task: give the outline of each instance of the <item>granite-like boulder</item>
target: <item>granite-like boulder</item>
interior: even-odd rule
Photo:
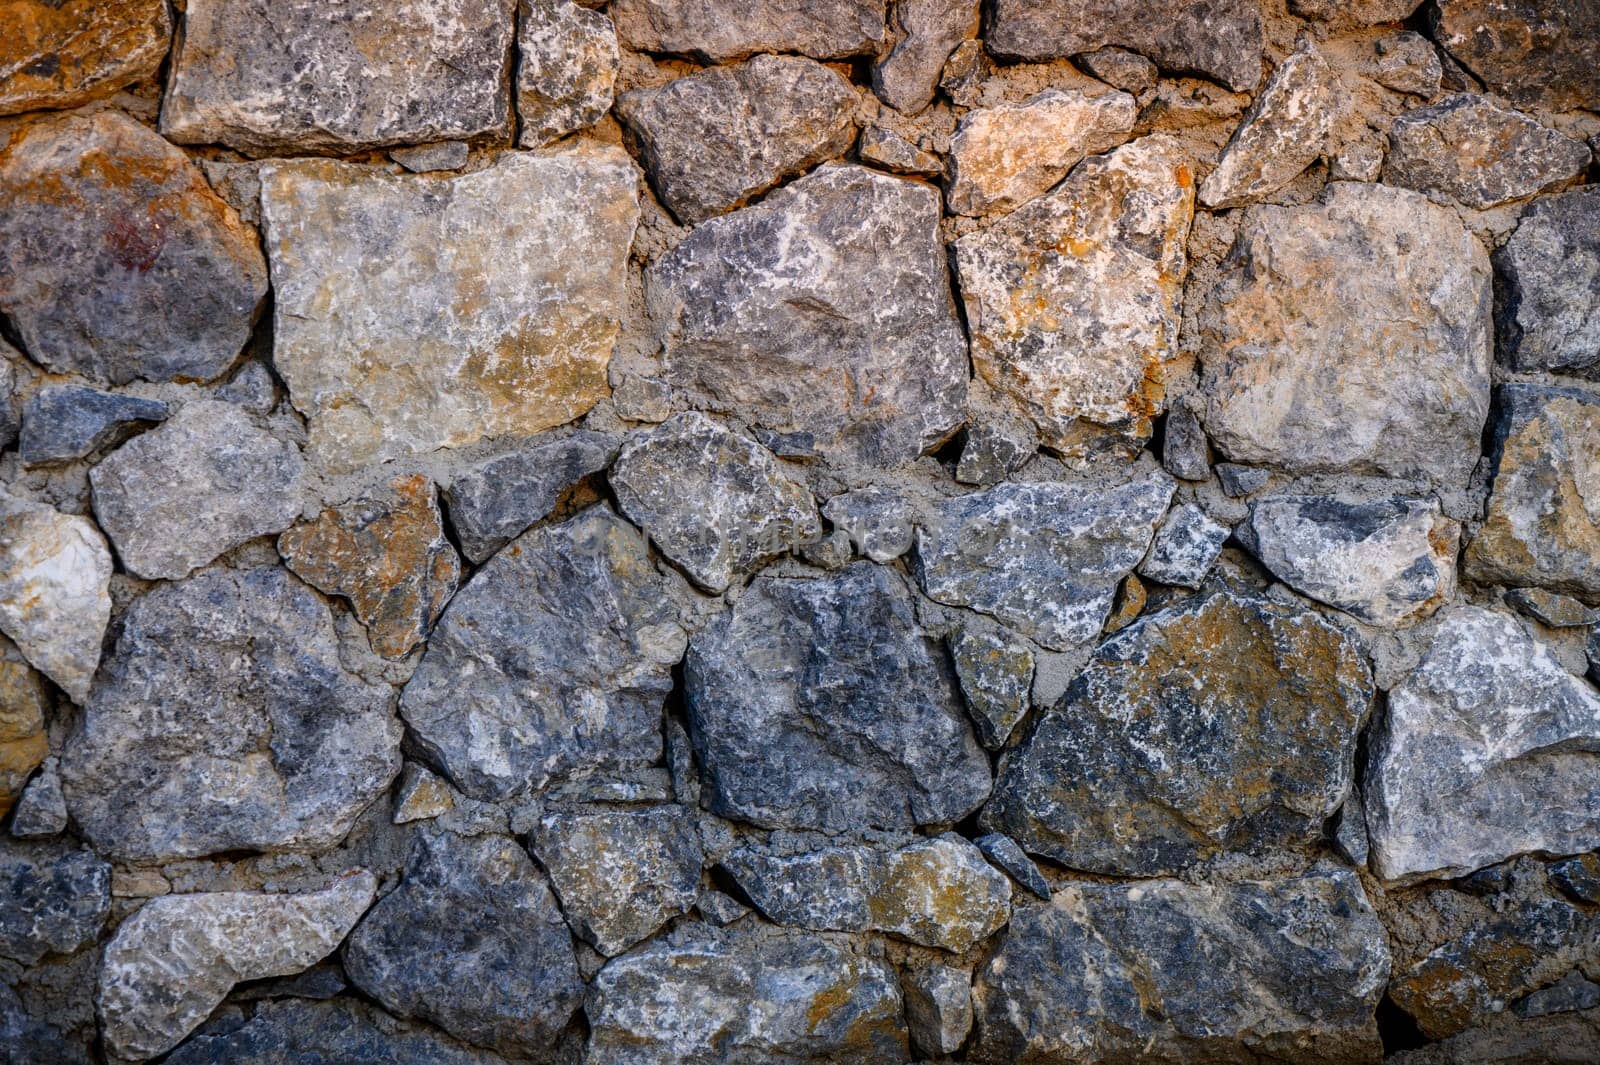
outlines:
[[[1495,297],[1499,357],[1514,370],[1567,372],[1593,376],[1596,363],[1600,363],[1600,188],[1586,187],[1535,200],[1523,213],[1515,232],[1492,258],[1497,273]]]
[[[982,813],[984,828],[1007,833],[1027,850],[1072,868],[1110,875],[1144,876],[1174,873],[1226,850],[1254,854],[1279,846],[1312,844],[1350,791],[1357,738],[1374,696],[1366,660],[1352,637],[1309,610],[1221,592],[1143,617],[1102,644],[1059,703],[1047,710],[1019,745],[1002,755],[993,797]]]
[[[19,455],[25,467],[64,462],[89,456],[120,443],[141,429],[162,421],[168,416],[169,407],[163,402],[68,384],[41,387],[29,400],[25,408],[18,446]]]
[[[1208,403],[1202,417],[1213,444],[1234,462],[1271,466],[1291,473],[1346,472],[1427,479],[1443,485],[1463,486],[1475,465],[1489,405],[1491,285],[1487,253],[1453,213],[1413,192],[1382,185],[1335,182],[1315,204],[1294,207],[1258,206],[1248,209],[1218,283],[1201,314],[1202,387]]]
[[[65,843],[16,842],[0,838],[0,896],[6,901],[0,908],[0,958],[31,967],[50,954],[70,954],[95,941],[109,914],[111,905],[111,866],[91,851]]]
[[[0,494],[0,630],[12,639],[27,660],[64,690],[77,704],[85,702],[98,664],[111,609],[109,586],[113,570],[112,556],[103,536],[89,519],[62,513],[51,507]]]
[[[513,448],[458,466],[441,492],[449,511],[448,517],[464,555],[474,564],[481,563],[554,510],[564,493],[583,479],[606,468],[618,452],[618,437],[601,433],[581,430],[557,439],[533,438],[517,442]]]
[[[1371,624],[1392,626],[1410,623],[1431,615],[1453,595],[1456,587],[1456,561],[1460,540],[1460,524],[1442,514],[1437,500],[1412,496],[1371,497],[1353,493],[1322,495],[1275,495],[1255,501],[1240,537],[1273,575],[1298,591]]]
[[[980,27],[980,3],[975,0],[898,0],[889,9],[889,25],[894,44],[873,65],[872,82],[874,91],[883,102],[906,114],[917,113],[932,103],[947,60],[962,42],[976,37]]]
[[[406,454],[467,445],[487,436],[530,434],[578,418],[607,393],[607,366],[624,311],[626,263],[638,215],[638,174],[624,151],[612,145],[580,144],[569,149],[507,154],[487,170],[443,179],[391,175],[376,168],[318,160],[272,163],[262,170],[262,211],[274,288],[274,361],[295,405],[309,420],[311,453],[329,469],[346,470]]]
[[[619,96],[615,111],[634,138],[658,195],[679,220],[690,225],[739,206],[787,178],[843,153],[854,139],[856,94],[845,78],[819,63],[801,57],[761,55],[739,64],[705,69],[657,87],[634,89]]]
[[[533,830],[531,849],[549,878],[573,931],[607,957],[619,954],[652,935],[670,919],[688,911],[697,899],[703,854],[692,811],[674,805],[645,807],[559,811],[546,814]]]
[[[529,788],[538,791],[563,776],[652,765],[662,753],[661,707],[672,686],[671,669],[683,656],[684,642],[668,579],[652,567],[643,536],[601,504],[558,524],[529,531],[490,559],[452,599],[401,698],[401,711],[418,741],[459,789],[475,799],[498,800]]]
[[[983,612],[1050,649],[1065,650],[1095,638],[1108,616],[1117,585],[1144,556],[1175,488],[1171,479],[1156,471],[1146,471],[1127,484],[1108,486],[1044,482],[1010,483],[937,503],[918,528],[914,571],[925,594],[937,601]]]
[[[165,0],[16,0],[7,7],[7,35],[0,42],[0,116],[48,108],[75,107],[156,75],[169,47],[172,25]]]
[[[517,141],[523,148],[535,148],[595,124],[610,110],[620,57],[615,29],[608,17],[568,0],[520,0],[517,37],[516,105],[520,128]]]
[[[182,152],[117,110],[45,119],[21,127],[0,155],[0,306],[30,357],[53,372],[73,372],[119,384],[134,380],[211,379],[225,371],[244,347],[267,290],[267,270],[254,232],[213,192],[200,171]]]
[[[121,1058],[148,1059],[173,1048],[211,1013],[237,982],[296,974],[332,953],[372,902],[378,879],[360,869],[342,876],[325,889],[297,894],[219,892],[163,896],[148,902],[120,926],[102,954],[97,1004],[107,1048]]]
[[[1168,71],[1204,75],[1240,92],[1254,89],[1260,76],[1263,30],[1260,0],[1086,0],[995,0],[986,40],[988,49],[997,56],[1034,62],[1074,56],[1112,45],[1146,56]]]
[[[546,880],[523,849],[510,838],[494,835],[466,837],[446,832],[422,833],[413,838],[401,885],[377,903],[351,935],[343,956],[351,981],[392,1013],[433,1023],[458,1038],[516,1057],[545,1056],[579,1007],[583,992],[570,935]]]
[[[1313,49],[1300,49],[1285,58],[1247,112],[1224,149],[1216,168],[1203,182],[1198,193],[1202,203],[1211,208],[1232,207],[1268,196],[1293,180],[1323,153],[1335,113],[1333,75],[1324,59]]]
[[[1451,55],[1488,85],[1490,89],[1518,106],[1566,110],[1577,108],[1600,109],[1600,8],[1585,0],[1549,4],[1543,0],[1437,0],[1429,9],[1433,36]]]
[[[608,10],[624,43],[633,50],[694,56],[710,62],[742,59],[757,53],[797,53],[817,59],[837,59],[878,53],[884,37],[886,0],[701,0],[692,3],[681,0],[613,0]]]
[[[695,924],[610,962],[598,973],[588,993],[587,1010],[591,1032],[586,1061],[591,1065],[724,1065],[731,1062],[770,1062],[783,1065],[877,1065],[909,1058],[899,985],[894,969],[885,961],[855,952],[845,938],[793,931],[771,931],[746,923],[727,931]]]
[[[861,561],[834,575],[812,579],[757,577],[736,604],[691,639],[684,675],[690,731],[704,780],[703,804],[714,813],[764,826],[837,830],[866,827],[901,829],[957,822],[986,799],[991,783],[988,762],[965,717],[942,647],[916,624],[911,593],[893,571]]]
[[[1161,1062],[1175,1065],[1245,1061],[1308,1065],[1349,1065],[1377,1061],[1383,1054],[1374,1014],[1390,971],[1386,934],[1354,874],[1340,869],[1293,878],[1212,886],[1161,880],[1124,884],[1077,883],[1061,888],[1050,905],[1019,908],[999,950],[977,971],[974,989],[977,1028],[968,1060],[985,1065]]]
[[[46,730],[46,717],[51,701],[47,683],[10,640],[0,635],[0,818],[10,811],[24,791],[30,777],[49,754],[49,742]]]
[[[645,272],[650,313],[662,335],[667,381],[696,406],[728,412],[774,433],[802,435],[823,454],[888,468],[906,463],[948,438],[965,420],[967,348],[951,295],[945,252],[939,236],[940,204],[935,189],[858,166],[832,164],[793,182],[755,206],[704,223]]]
[[[121,619],[121,632],[61,758],[62,781],[74,821],[99,852],[125,860],[156,862],[237,850],[323,850],[340,841],[358,817],[384,792],[400,768],[400,730],[389,686],[361,680],[342,666],[329,608],[315,593],[279,567],[211,570],[182,582],[158,586],[135,600]]]
[[[1532,638],[1513,615],[1463,604],[1445,614],[1421,663],[1394,689],[1370,739],[1364,790],[1374,869],[1388,881],[1460,876],[1524,852],[1572,854],[1600,846],[1600,691],[1566,671],[1550,650]]]
[[[822,531],[815,502],[807,487],[789,478],[769,450],[697,412],[684,412],[624,444],[607,477],[623,514],[644,531],[654,545],[703,588],[717,594],[775,557],[820,539]]]
[[[1168,585],[1196,589],[1201,587],[1231,533],[1229,528],[1213,520],[1195,503],[1185,503],[1173,508],[1157,530],[1147,555],[1139,565],[1138,572],[1149,580]]]
[[[1453,200],[1473,209],[1484,209],[1537,194],[1572,181],[1588,167],[1591,149],[1582,141],[1568,137],[1519,112],[1500,106],[1476,93],[1461,93],[1402,115],[1393,122],[1383,177],[1387,184],[1413,189],[1439,200]]]
[[[1029,708],[1036,657],[1032,648],[1024,641],[998,627],[968,625],[953,634],[948,641],[951,657],[972,722],[983,745],[992,750],[1004,747],[1012,732]]]
[[[1153,135],[1078,165],[1057,190],[1022,207],[988,228],[956,240],[955,255],[972,343],[972,359],[977,375],[1032,419],[1044,444],[1075,462],[1109,450],[1131,458],[1150,436],[1152,418],[1161,410],[1163,371],[1177,344],[1194,193],[1192,176],[1180,145],[1170,137]]]
[[[270,432],[237,405],[210,399],[188,401],[163,425],[128,442],[89,471],[95,516],[129,572],[147,579],[179,580],[233,547],[260,536],[279,533],[299,517],[305,462],[297,445]]]
[[[187,4],[162,107],[161,132],[178,144],[221,144],[255,155],[303,152],[348,153],[388,146],[448,140],[498,140],[509,136],[512,120],[509,93],[516,0],[351,0],[335,5],[306,0],[194,0]]]

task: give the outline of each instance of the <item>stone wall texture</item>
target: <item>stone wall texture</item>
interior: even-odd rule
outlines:
[[[914,1061],[1050,1065],[1593,1065],[1600,1047],[1600,0],[0,0],[0,1065],[900,1065]]]

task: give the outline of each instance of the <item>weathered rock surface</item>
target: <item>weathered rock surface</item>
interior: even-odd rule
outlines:
[[[1156,532],[1148,554],[1139,566],[1139,573],[1150,580],[1169,585],[1195,589],[1199,588],[1215,562],[1231,532],[1229,528],[1213,520],[1198,505],[1186,503],[1172,509]]]
[[[829,166],[794,182],[754,207],[703,224],[646,272],[650,312],[662,330],[668,381],[699,406],[733,412],[745,421],[779,433],[806,434],[820,452],[878,466],[898,466],[941,443],[965,420],[966,346],[951,297],[945,254],[938,234],[939,198],[934,189],[857,166]]]
[[[14,0],[6,6],[7,37],[0,45],[0,115],[50,108],[71,108],[155,75],[167,53],[172,27],[165,0]]]
[[[77,385],[58,385],[40,388],[30,399],[25,409],[18,450],[24,465],[33,466],[84,458],[121,442],[141,428],[165,420],[169,411],[167,405],[158,401],[117,394]]]
[[[1178,143],[1155,135],[1079,165],[1056,191],[1023,207],[987,229],[957,240],[955,254],[972,342],[972,362],[978,375],[1032,418],[1045,445],[1073,460],[1107,450],[1136,451],[1150,435],[1152,417],[1161,410],[1164,365],[1176,348],[1187,259],[1185,246],[1193,211],[1193,180]]]
[[[403,768],[393,804],[392,820],[396,825],[438,817],[451,811],[455,805],[454,793],[444,781],[430,771],[414,762],[407,762]]]
[[[970,1032],[973,1020],[970,974],[964,970],[942,965],[929,965],[910,972],[901,980],[908,1026],[913,1044],[926,1056],[939,1057],[952,1054],[959,1050]]]
[[[237,982],[298,973],[334,951],[373,900],[377,879],[365,870],[347,874],[323,890],[296,894],[225,892],[165,896],[150,901],[118,928],[102,957],[97,1004],[108,1049],[124,1058],[147,1058],[169,1051],[213,1011]]]
[[[545,815],[534,830],[531,848],[549,877],[572,930],[606,957],[617,955],[650,936],[668,920],[689,910],[696,901],[703,858],[692,812],[681,807],[659,806],[627,809],[562,812]]]
[[[1421,0],[1290,0],[1289,7],[1291,11],[1305,18],[1328,22],[1338,25],[1371,25],[1404,21],[1421,5]]]
[[[1509,589],[1505,595],[1505,602],[1526,616],[1531,617],[1550,628],[1586,628],[1600,621],[1600,614],[1573,598],[1536,588]]]
[[[981,814],[985,827],[1009,834],[1027,850],[1074,868],[1103,874],[1143,876],[1173,873],[1224,850],[1250,852],[1315,840],[1350,789],[1356,741],[1373,696],[1372,678],[1352,638],[1313,612],[1221,592],[1142,618],[1101,645],[1086,668],[1019,746],[1003,755],[993,798]]]
[[[1277,191],[1291,181],[1322,154],[1335,115],[1332,72],[1316,50],[1298,50],[1284,60],[1245,115],[1223,152],[1217,167],[1202,184],[1198,195],[1205,206],[1216,208],[1238,206]]]
[[[1563,669],[1551,652],[1531,638],[1512,615],[1461,605],[1446,614],[1422,663],[1389,695],[1388,710],[1372,733],[1364,788],[1375,869],[1388,881],[1458,876],[1524,852],[1575,853],[1600,847],[1600,793],[1596,772],[1600,735],[1600,692]]]
[[[622,513],[642,529],[661,552],[681,566],[697,584],[718,594],[773,558],[821,538],[821,523],[810,490],[787,477],[770,451],[696,412],[684,412],[623,446],[608,476]]]
[[[939,156],[923,150],[896,132],[879,126],[869,126],[862,131],[857,146],[857,156],[861,162],[871,164],[893,173],[929,177],[936,177],[943,172],[944,165]]]
[[[740,205],[786,178],[843,153],[854,138],[856,96],[848,81],[823,65],[800,57],[763,55],[733,66],[708,68],[656,88],[641,88],[622,94],[616,105],[617,115],[633,134],[656,191],[680,221],[691,225]]]
[[[553,441],[535,437],[512,449],[460,467],[442,491],[451,523],[466,557],[477,565],[553,511],[565,490],[609,465],[616,454],[619,440],[611,435],[581,430]]]
[[[759,52],[794,52],[821,60],[878,53],[885,31],[885,0],[709,0],[687,4],[676,0],[615,0],[608,9],[626,46],[635,50],[696,56],[712,62],[742,59]]]
[[[1230,459],[1299,473],[1343,471],[1428,479],[1447,485],[1463,485],[1477,462],[1482,429],[1489,409],[1490,275],[1487,254],[1451,212],[1410,191],[1337,181],[1318,203],[1301,207],[1258,206],[1247,211],[1224,272],[1202,316],[1203,387],[1209,401],[1203,419],[1213,443]]]
[[[1535,0],[1438,0],[1430,10],[1434,39],[1491,88],[1518,106],[1540,106],[1555,110],[1600,107],[1600,10],[1587,2],[1548,4]]]
[[[1072,884],[1058,891],[1051,906],[1018,909],[998,953],[978,971],[974,991],[978,1027],[969,1060],[987,1065],[1024,1061],[1055,1065],[1084,1061],[1200,1063],[1243,1060],[1306,1063],[1370,1062],[1382,1055],[1373,1013],[1390,970],[1385,933],[1352,872],[1336,871],[1291,879],[1208,886],[1157,880],[1134,884]]]
[[[1465,562],[1468,575],[1483,582],[1538,586],[1592,600],[1600,595],[1600,499],[1591,487],[1600,473],[1600,398],[1581,390],[1510,383],[1497,393],[1498,410],[1491,453],[1495,474],[1484,523],[1468,545]]]
[[[561,523],[529,531],[486,563],[451,601],[401,699],[401,711],[416,736],[458,788],[474,798],[496,800],[528,788],[542,790],[557,777],[653,764],[661,755],[660,708],[672,686],[671,669],[683,655],[684,641],[666,579],[651,566],[642,535],[599,505]]]
[[[60,686],[78,704],[86,700],[100,656],[111,607],[109,585],[113,570],[111,554],[100,531],[87,519],[61,513],[53,508],[0,494],[0,627],[32,665]]]
[[[184,154],[118,111],[44,119],[21,127],[0,155],[0,304],[30,357],[54,372],[75,372],[120,384],[133,380],[210,379],[224,371],[244,347],[267,288],[267,271],[254,234],[214,192]]]
[[[1060,483],[1010,483],[938,503],[918,530],[914,569],[924,592],[937,601],[986,613],[1050,649],[1064,650],[1095,638],[1107,617],[1118,582],[1135,567],[1148,549],[1156,522],[1163,516],[1174,489],[1172,480],[1152,470],[1124,485],[1108,487]]]
[[[889,8],[890,28],[894,41],[892,48],[872,68],[872,87],[881,100],[897,110],[910,114],[923,110],[932,102],[947,60],[958,45],[977,36],[980,25],[980,4],[974,0],[898,0]]]
[[[579,6],[571,0],[520,0],[517,43],[516,103],[520,127],[518,142],[524,148],[535,148],[594,124],[610,110],[620,57],[614,26],[605,15]]]
[[[387,491],[326,510],[316,520],[295,526],[280,536],[277,546],[290,570],[323,592],[347,597],[366,628],[374,651],[389,657],[403,656],[423,641],[456,589],[461,571],[459,557],[446,538],[433,484],[418,474],[392,481]]]
[[[388,151],[389,158],[410,172],[421,173],[461,169],[470,158],[470,145],[461,141],[443,141],[409,147],[394,148]]]
[[[1589,187],[1538,199],[1525,210],[1514,234],[1492,258],[1497,272],[1496,313],[1500,357],[1511,368],[1522,371],[1576,372],[1591,375],[1600,357],[1600,188]]]
[[[996,55],[1029,61],[1043,61],[1117,46],[1146,56],[1167,70],[1208,76],[1236,91],[1253,90],[1260,76],[1263,35],[1260,0],[1214,0],[1202,4],[1187,0],[1158,0],[1136,4],[1127,0],[997,0],[987,34],[987,48]]]
[[[45,716],[50,704],[47,687],[43,679],[11,641],[0,635],[0,818],[9,812],[23,791],[32,773],[47,757],[49,750]]]
[[[1536,194],[1573,180],[1587,168],[1591,154],[1588,145],[1546,127],[1530,117],[1498,105],[1480,95],[1463,93],[1401,115],[1393,124],[1383,177],[1387,184],[1413,189],[1439,200],[1453,200],[1473,209],[1485,209]]]
[[[582,145],[566,150],[509,154],[486,170],[447,179],[393,176],[373,168],[323,161],[273,164],[263,169],[262,205],[274,285],[274,360],[295,405],[310,421],[311,451],[327,467],[343,470],[410,453],[466,445],[486,436],[535,433],[583,415],[607,390],[607,367],[623,311],[625,266],[638,214],[637,173],[624,152],[613,146]]]
[[[1026,643],[997,628],[967,626],[952,635],[949,642],[952,660],[970,716],[980,741],[989,749],[999,749],[1005,745],[1013,730],[1029,709],[1036,655]]]
[[[1195,412],[1187,402],[1180,402],[1169,411],[1163,440],[1162,465],[1174,477],[1190,481],[1205,481],[1211,476],[1207,442],[1204,431]]]
[[[812,933],[767,931],[749,927],[718,931],[705,926],[689,926],[674,940],[661,940],[608,963],[595,979],[586,1002],[591,1029],[587,1061],[592,1065],[718,1065],[733,1061],[769,1061],[792,1065],[866,1065],[907,1059],[908,1051],[898,979],[887,962],[854,953],[844,940]]]
[[[1130,135],[1138,111],[1134,98],[1123,92],[1109,92],[1094,97],[1075,90],[1048,89],[1017,104],[971,110],[962,119],[951,144],[950,163],[951,179],[946,198],[952,212],[967,215],[1005,213],[1051,189],[1079,161],[1121,144]]]
[[[971,732],[939,645],[916,626],[911,595],[897,574],[862,561],[836,575],[815,579],[756,578],[730,612],[720,616],[691,640],[685,670],[690,729],[705,781],[704,805],[713,812],[765,826],[834,830],[863,827],[899,829],[958,821],[986,799],[991,783],[987,760]]]
[[[62,843],[23,843],[0,840],[0,893],[6,901],[0,908],[0,957],[31,967],[49,954],[69,954],[94,941],[109,914],[111,867],[92,852]]]
[[[41,765],[39,771],[28,783],[16,805],[11,824],[11,834],[20,839],[43,839],[57,837],[67,830],[69,816],[60,782],[56,757],[47,757]]]
[[[1036,864],[1015,841],[1000,833],[987,833],[975,839],[974,843],[991,863],[1005,872],[1035,895],[1048,901],[1052,896],[1050,884]]]
[[[980,423],[967,429],[960,457],[954,475],[957,483],[988,486],[999,483],[1032,458],[1038,449],[1038,438],[1032,426],[1024,426]]]
[[[84,1065],[90,1060],[82,1046],[72,1046],[56,1027],[33,1016],[9,984],[0,983],[0,1061],[7,1065]]]
[[[182,145],[218,143],[253,154],[304,151],[346,153],[394,145],[456,139],[500,139],[510,134],[509,86],[515,0],[363,0],[332,6],[307,0],[196,0],[187,6],[162,108],[161,131]]]
[[[217,400],[189,400],[165,424],[128,442],[89,472],[95,515],[128,571],[147,579],[180,579],[242,542],[284,530],[301,513],[300,493],[305,464],[297,446],[268,432],[238,406]]]
[[[1428,38],[1411,31],[1403,31],[1380,39],[1374,44],[1375,58],[1371,70],[1372,78],[1385,87],[1400,92],[1431,98],[1439,94],[1443,76],[1443,67],[1435,46]]]
[[[570,935],[546,881],[526,852],[511,839],[500,836],[465,837],[441,832],[414,837],[401,885],[374,906],[351,936],[344,955],[346,970],[354,983],[390,1011],[429,1022],[466,1041],[518,1057],[544,1055],[576,1011],[583,995]],[[492,979],[461,979],[464,972],[494,974]]]
[[[913,546],[915,530],[911,513],[904,497],[893,489],[879,486],[853,490],[831,497],[821,511],[836,529],[847,535],[856,552],[874,562],[888,563],[904,555]]]
[[[755,907],[772,922],[822,931],[883,932],[922,945],[960,953],[971,948],[999,929],[1011,917],[1010,879],[992,867],[976,847],[952,833],[888,851],[865,846],[831,846],[790,857],[772,855],[755,848],[740,849],[720,862]]]
[[[1458,523],[1442,515],[1437,500],[1406,496],[1376,498],[1347,493],[1323,496],[1273,496],[1256,501],[1241,536],[1272,574],[1304,594],[1373,624],[1391,626],[1412,622],[1432,614],[1453,595],[1456,585],[1456,563],[1461,531]]]
[[[74,820],[98,851],[125,860],[162,861],[240,849],[321,850],[339,841],[398,773],[401,728],[393,713],[389,687],[360,680],[342,668],[329,609],[317,595],[280,568],[267,567],[248,571],[216,570],[145,593],[123,614],[121,633],[61,759],[63,782]]]

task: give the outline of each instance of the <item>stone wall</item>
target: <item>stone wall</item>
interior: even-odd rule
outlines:
[[[1596,1062],[1600,1055],[1600,455],[1600,6],[1591,0],[183,0],[0,0],[0,1061],[367,1065],[871,1063]]]

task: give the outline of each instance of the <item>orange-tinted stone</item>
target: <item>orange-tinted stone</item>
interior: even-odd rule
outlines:
[[[172,28],[165,0],[0,0],[0,115],[49,108],[71,108],[156,74],[168,50]]]

